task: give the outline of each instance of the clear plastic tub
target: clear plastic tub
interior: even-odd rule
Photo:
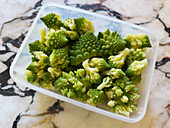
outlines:
[[[45,5],[41,8],[32,25],[19,50],[11,66],[10,70],[10,74],[13,80],[18,84],[26,86],[39,92],[55,98],[60,99],[67,102],[97,113],[130,123],[134,123],[140,121],[144,116],[145,115],[148,102],[148,100],[153,73],[157,49],[158,47],[158,41],[152,32],[144,28],[122,21],[105,16],[90,12],[67,6],[51,3]],[[139,89],[139,93],[141,94],[141,98],[138,101],[139,112],[134,112],[128,117],[114,113],[110,111],[105,106],[101,106],[101,105],[97,107],[89,105],[85,103],[68,98],[57,93],[52,91],[47,90],[38,86],[28,83],[25,79],[25,71],[26,67],[30,64],[31,60],[31,54],[29,53],[28,44],[29,43],[34,41],[40,39],[39,29],[45,27],[43,23],[40,21],[40,17],[52,12],[61,15],[62,19],[64,20],[67,18],[73,18],[84,17],[92,21],[94,25],[95,29],[95,34],[96,34],[100,31],[104,31],[108,28],[112,31],[113,31],[117,30],[120,35],[124,36],[128,33],[136,34],[141,33],[149,35],[152,44],[152,48],[151,49],[147,51],[148,66],[142,74],[142,80],[140,84],[138,85]]]

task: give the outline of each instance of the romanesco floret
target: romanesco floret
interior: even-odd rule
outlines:
[[[44,24],[48,27],[46,28],[50,28],[51,30],[51,28],[56,30],[61,29],[59,28],[64,26],[64,23],[63,25],[62,20],[60,16],[53,13],[49,13],[51,14],[47,14],[46,16],[40,18],[42,22],[43,20]]]
[[[25,70],[26,78],[27,81],[31,83],[33,83],[36,79],[37,75],[36,77],[36,74],[29,70]]]
[[[82,84],[83,82],[83,88],[81,89],[84,94],[88,89],[92,87],[92,86],[91,82],[86,79],[86,76],[85,69],[77,69],[79,70],[75,71],[76,75],[76,77]]]
[[[129,117],[129,116],[132,111],[131,107],[130,107],[126,105],[122,104],[120,105],[116,105],[113,107],[113,111],[116,113],[124,115],[128,117]]]
[[[44,29],[39,29],[39,32],[41,37],[40,41],[41,43],[45,43],[46,39],[45,40],[46,34],[46,28],[42,28]]]
[[[109,56],[107,55],[112,55],[117,54],[117,53],[125,48],[126,43],[116,31],[115,31],[111,33],[109,29],[108,29],[104,32],[99,32],[98,37],[99,42],[103,45],[102,46],[103,54]]]
[[[140,74],[136,76],[133,76],[129,77],[132,82],[132,83],[136,85],[140,83],[142,78],[141,79],[141,74]]]
[[[115,101],[114,100],[110,100],[107,104],[110,108],[111,107],[115,106]]]
[[[84,68],[86,71],[86,79],[92,83],[96,84],[100,84],[101,82],[101,77],[99,73],[99,70],[97,68],[93,68],[89,66],[89,61],[88,63],[89,59],[88,59],[86,60],[82,63],[82,64]]]
[[[76,40],[80,38],[79,37],[77,33],[78,32],[66,30],[65,28],[61,27],[60,30],[64,32],[66,36],[72,40]]]
[[[83,88],[84,85],[76,78],[75,77],[73,72],[70,72],[69,74],[65,72],[62,72],[62,77],[58,78],[54,83],[56,90],[62,93],[62,95],[64,95],[70,98],[77,98],[82,101],[84,101],[87,99],[87,95],[88,94],[84,93]]]
[[[58,68],[62,68],[62,69],[68,66],[69,62],[68,49],[68,47],[63,47],[65,48],[56,49],[55,48],[49,57],[50,59],[50,65],[53,67]]]
[[[126,75],[130,77],[140,75],[146,67],[147,65],[147,59],[145,59],[141,61],[135,61],[129,65],[125,73],[126,73]]]
[[[121,69],[110,68],[112,69],[104,71],[103,70],[103,74],[106,75],[110,76],[112,79],[120,78],[126,75]]]
[[[69,74],[65,72],[62,72],[63,78],[64,76],[67,80],[68,78],[68,80],[72,85],[73,83],[73,88],[75,88],[77,90],[81,90],[83,87],[83,83],[82,83],[75,77],[73,72],[69,72]]]
[[[48,72],[44,72],[46,73],[43,73],[42,77],[45,82],[48,83],[50,82],[52,78],[50,73]]]
[[[32,53],[36,56],[34,57],[38,60],[32,62],[26,69],[27,70],[31,71],[35,73],[36,73],[40,70],[44,68],[45,68],[45,66],[49,64],[49,57],[47,55],[40,51],[37,51]]]
[[[87,59],[91,58],[89,57],[97,56],[99,54],[103,55],[102,54],[102,50],[100,50],[101,48],[101,43],[100,45],[96,37],[93,33],[92,31],[89,31],[87,32],[82,36],[79,39],[76,43],[74,43],[70,51],[70,57],[71,65],[78,65],[80,64]]]
[[[122,68],[123,64],[124,65],[126,58],[126,57],[129,53],[129,49],[127,48],[124,49],[124,50],[119,53],[119,54],[114,56],[110,56],[108,59],[109,61],[108,62],[112,68],[120,68],[118,69]]]
[[[99,71],[102,71],[107,69],[110,68],[110,65],[106,62],[104,58],[92,58],[89,63],[90,66],[93,67],[97,68]]]
[[[104,92],[104,91],[96,89],[90,89],[87,93],[88,96],[90,97],[87,101],[87,103],[94,105],[100,104],[104,102],[106,98],[106,96]]]
[[[88,31],[92,31],[94,33],[95,30],[92,22],[87,19],[83,17],[81,18],[74,19],[76,26],[75,30],[76,30],[79,35],[81,35],[87,32]]]
[[[140,34],[128,34],[124,37],[125,41],[126,39],[130,44],[127,45],[131,47],[128,48],[134,48],[135,49],[140,48],[151,47],[150,41],[148,35]]]
[[[112,79],[109,77],[105,77],[107,78],[104,78],[102,83],[96,88],[100,90],[101,90],[106,87],[111,87],[113,82],[112,83]]]
[[[68,41],[68,38],[67,40],[66,36],[63,31],[59,30],[55,31],[54,29],[50,29],[45,38],[46,39],[46,43],[45,41],[46,46],[51,48],[52,49],[57,48],[61,48],[66,46]]]
[[[30,43],[29,44],[29,51],[32,55],[34,53],[32,52],[39,51],[44,51],[45,47],[44,44],[42,44],[38,39],[37,41]]]
[[[113,82],[113,86],[119,87],[123,88],[128,85],[131,85],[132,83],[128,77],[124,76],[123,77],[116,79],[114,83]]]
[[[130,64],[136,60],[139,61],[144,60],[146,57],[145,53],[141,51],[143,50],[141,49],[136,49],[136,50],[132,48],[131,48],[129,53],[126,58],[126,66],[130,65]]]
[[[67,18],[65,22],[64,20],[64,25],[70,29],[72,30],[75,29],[76,25],[74,19],[68,18]]]
[[[61,76],[62,70],[59,68],[54,68],[50,67],[49,66],[48,71],[51,75],[52,78],[55,78]]]

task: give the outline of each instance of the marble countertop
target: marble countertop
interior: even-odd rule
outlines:
[[[113,127],[120,128],[170,128],[170,21],[170,1],[168,0],[95,0],[86,0],[82,1],[76,0],[67,0],[63,1],[55,0],[15,0],[11,1],[3,0],[0,3],[0,127],[3,128],[109,128]],[[9,72],[9,68],[15,56],[33,21],[42,5],[49,2],[54,2],[83,9],[105,15],[135,24],[150,29],[156,33],[156,35],[159,39],[159,45],[152,84],[149,99],[146,115],[140,122],[132,124],[127,123],[111,118],[86,110],[73,105],[47,96],[25,87],[22,85],[17,85],[10,77]]]

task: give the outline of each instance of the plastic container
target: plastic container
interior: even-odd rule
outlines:
[[[146,111],[152,78],[153,74],[156,55],[157,50],[158,46],[158,41],[152,32],[144,28],[122,21],[105,16],[79,9],[62,5],[51,3],[45,5],[41,8],[32,25],[19,50],[11,66],[10,70],[10,74],[13,80],[18,84],[26,86],[39,92],[55,98],[60,99],[66,102],[73,104],[91,111],[99,113],[103,115],[107,116],[120,120],[131,123],[134,123],[140,121],[144,116]],[[63,21],[67,18],[74,18],[83,17],[87,18],[93,22],[95,29],[95,34],[96,34],[100,31],[104,31],[108,28],[112,31],[118,30],[117,31],[118,33],[122,35],[122,37],[126,35],[128,33],[137,34],[141,33],[149,35],[152,44],[152,48],[151,49],[147,51],[148,66],[142,74],[142,80],[138,87],[139,87],[140,91],[138,92],[141,94],[141,98],[138,101],[139,112],[134,112],[128,117],[114,113],[110,111],[106,107],[101,105],[97,107],[89,105],[85,103],[68,98],[57,93],[52,91],[47,90],[38,86],[28,83],[25,79],[25,72],[26,67],[30,64],[31,60],[31,54],[29,53],[28,44],[29,43],[34,41],[40,39],[39,29],[45,27],[43,23],[40,21],[40,17],[52,12],[61,15]]]

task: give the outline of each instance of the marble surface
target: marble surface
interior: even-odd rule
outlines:
[[[169,11],[170,5],[170,0],[95,0],[86,0],[82,1],[76,0],[67,0],[63,1],[55,0],[15,0],[11,1],[5,0],[1,0],[0,3],[0,127],[3,128],[109,128],[113,127],[120,128],[170,128],[170,21]],[[9,72],[9,68],[19,48],[40,8],[44,4],[49,2],[54,2],[87,10],[129,22],[145,27],[154,31],[159,39],[159,45],[155,68],[146,115],[140,122],[132,124],[127,123],[101,115],[75,106],[70,104],[47,96],[25,87],[22,85],[17,85],[10,77]]]

